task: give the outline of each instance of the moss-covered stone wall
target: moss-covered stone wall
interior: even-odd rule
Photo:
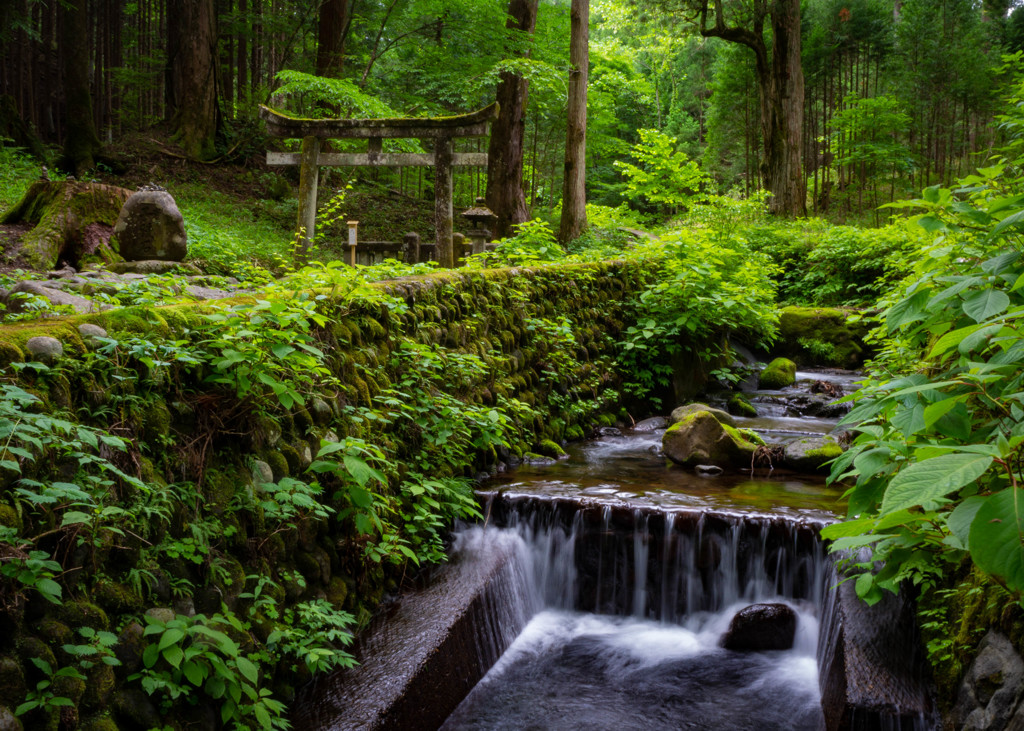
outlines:
[[[328,518],[272,519],[260,502],[265,485],[291,478],[309,479],[308,467],[322,446],[355,436],[376,447],[392,467],[382,491],[392,489],[428,452],[450,456],[433,461],[434,477],[476,476],[612,422],[621,407],[614,361],[617,336],[629,324],[627,303],[651,276],[642,265],[610,263],[513,270],[459,271],[378,283],[365,296],[322,291],[317,309],[327,318],[314,337],[337,384],[288,409],[258,408],[223,384],[211,383],[212,366],[177,357],[206,338],[193,333],[212,306],[130,309],[0,328],[0,359],[5,381],[40,398],[25,410],[57,416],[72,426],[30,459],[4,452],[19,468],[0,467],[0,529],[7,529],[7,541],[0,541],[0,562],[24,566],[34,550],[60,565],[50,573],[63,591],[57,604],[13,572],[0,576],[0,728],[18,728],[11,713],[28,699],[63,698],[59,705],[41,703],[19,716],[26,728],[140,729],[156,726],[216,728],[221,724],[209,686],[174,699],[130,677],[146,668],[144,649],[155,641],[145,628],[196,614],[238,619],[221,625],[244,654],[265,649],[289,607],[322,598],[364,622],[383,598],[417,573],[411,563],[373,557],[367,546],[375,538],[356,529],[348,496],[324,493],[321,499],[336,511]],[[403,391],[419,376],[416,354],[441,357],[452,376],[431,381],[439,399],[492,408],[505,436],[500,442],[467,443],[465,450],[445,453],[447,436],[429,432],[435,422],[379,416],[398,411],[414,398]],[[61,525],[68,506],[30,503],[18,489],[26,477],[40,485],[73,482],[84,454],[97,454],[140,484],[110,476],[107,498],[96,507],[129,507],[142,527],[131,531],[86,530],[80,525]],[[282,663],[259,668],[258,685],[286,704],[309,670]],[[110,648],[120,663],[85,666],[71,646],[98,645],[90,631],[109,632],[118,639]],[[64,346],[64,358],[44,370],[32,364],[25,343],[39,334],[58,338]],[[125,441],[123,450],[81,441],[77,425],[96,427]],[[78,328],[87,321],[105,328],[111,341],[89,341]],[[410,509],[418,498],[406,494],[389,503],[397,512]],[[48,668],[76,667],[84,677],[51,677]],[[457,368],[459,357],[471,355],[473,367]],[[396,404],[390,413],[379,409],[387,399]]]

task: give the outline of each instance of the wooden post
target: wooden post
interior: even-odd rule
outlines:
[[[319,169],[318,161],[321,143],[319,138],[314,136],[308,136],[302,139],[300,170],[299,193],[299,203],[297,225],[299,240],[298,255],[301,261],[306,262],[313,241],[315,230],[317,203],[318,173]]]
[[[453,230],[453,178],[452,174],[453,140],[449,136],[437,139],[435,151],[435,223],[438,260],[440,267],[453,268],[455,263],[452,240]]]
[[[404,250],[404,263],[409,264],[417,264],[420,260],[420,237],[418,233],[414,232],[408,232],[403,236]]]
[[[358,221],[347,221],[348,230],[349,266],[356,266],[357,259],[358,227]]]

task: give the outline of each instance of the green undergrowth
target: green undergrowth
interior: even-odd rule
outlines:
[[[930,657],[949,688],[964,669],[987,626],[985,617],[1019,615],[1024,593],[1024,485],[1021,467],[1024,456],[1024,240],[1024,85],[1019,86],[1001,123],[1008,140],[991,164],[964,178],[954,188],[930,187],[918,199],[901,205],[918,210],[917,223],[931,242],[913,262],[913,275],[881,299],[881,323],[871,337],[878,352],[869,379],[852,399],[855,407],[843,421],[857,434],[850,449],[833,464],[833,479],[848,481],[849,519],[822,531],[837,551],[849,550],[858,594],[870,603],[908,583],[925,595],[921,616],[928,629]],[[962,605],[981,595],[988,610],[965,612]],[[1012,639],[1021,647],[1019,630]]]
[[[215,708],[224,727],[285,727],[284,711],[297,685],[316,673],[353,662],[346,648],[354,629],[419,566],[443,561],[451,522],[478,517],[471,478],[588,432],[620,409],[622,380],[616,367],[617,342],[630,322],[626,304],[648,285],[657,267],[638,260],[625,263],[578,263],[518,270],[459,270],[372,284],[349,268],[314,267],[240,299],[202,305],[133,306],[85,317],[6,325],[0,333],[6,359],[0,392],[0,666],[7,679],[0,701],[29,727],[46,727],[71,714],[82,722],[107,716],[117,726],[133,714],[182,729],[200,706]],[[48,365],[25,358],[25,341],[41,334],[62,339],[66,355]],[[76,327],[87,320],[106,328],[109,337],[85,341]]]

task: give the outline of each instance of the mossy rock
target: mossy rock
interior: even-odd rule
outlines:
[[[91,595],[97,604],[108,612],[115,614],[135,613],[141,610],[143,606],[143,598],[131,588],[123,584],[107,579],[102,579],[93,586]]]
[[[831,434],[820,437],[805,437],[786,444],[785,448],[784,465],[793,470],[810,473],[829,473],[827,463],[841,455],[844,449]]]
[[[18,535],[23,531],[23,523],[20,515],[16,509],[6,504],[0,503],[0,526],[4,527],[13,528]]]
[[[71,600],[65,602],[58,610],[58,618],[70,627],[76,629],[83,627],[89,627],[99,630],[109,631],[110,624],[106,613],[96,604],[82,600]]]
[[[731,415],[753,418],[758,416],[757,410],[744,395],[736,393],[732,395],[727,402],[727,410]]]
[[[116,678],[114,668],[104,663],[98,663],[86,671],[85,690],[81,698],[81,704],[84,709],[94,711],[106,707],[112,695],[116,682]]]
[[[7,706],[14,709],[24,701],[27,690],[26,676],[22,667],[16,658],[9,656],[0,656],[0,706]]]
[[[673,425],[696,413],[705,412],[712,414],[720,423],[732,427],[736,427],[736,421],[729,413],[700,402],[695,402],[674,408],[669,417],[669,424]]]
[[[108,715],[104,714],[88,718],[80,723],[78,727],[78,731],[121,731],[116,722]]]
[[[60,648],[62,645],[71,643],[75,637],[75,633],[65,624],[49,616],[41,619],[33,625],[33,629],[36,635],[43,640],[51,647],[55,647]]]
[[[759,379],[760,388],[776,390],[784,388],[795,383],[796,365],[792,360],[780,357],[775,359],[768,364],[761,373]]]
[[[666,456],[675,463],[688,467],[695,467],[699,465],[713,465],[724,468],[749,467],[757,445],[750,441],[740,430],[720,422],[713,413],[705,410],[689,414],[666,430],[662,440],[662,449]]]
[[[848,313],[842,309],[831,308],[787,307],[780,310],[779,337],[771,353],[793,359],[801,364],[832,366],[847,368],[856,368],[862,365],[865,355],[863,340],[869,329],[862,323],[850,323]]]

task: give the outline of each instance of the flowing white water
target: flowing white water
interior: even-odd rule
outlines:
[[[821,722],[817,663],[818,613],[831,567],[815,541],[808,552],[806,534],[787,522],[719,515],[661,513],[632,509],[615,512],[610,506],[564,512],[526,500],[507,510],[506,522],[521,541],[523,606],[545,606],[443,726],[449,731],[473,729],[817,729]],[[732,652],[718,646],[733,615],[744,606],[761,601],[787,602],[799,617],[793,649],[767,652]],[[472,527],[461,533],[460,546],[483,540],[478,535],[503,529]],[[580,610],[598,608],[600,615]]]

